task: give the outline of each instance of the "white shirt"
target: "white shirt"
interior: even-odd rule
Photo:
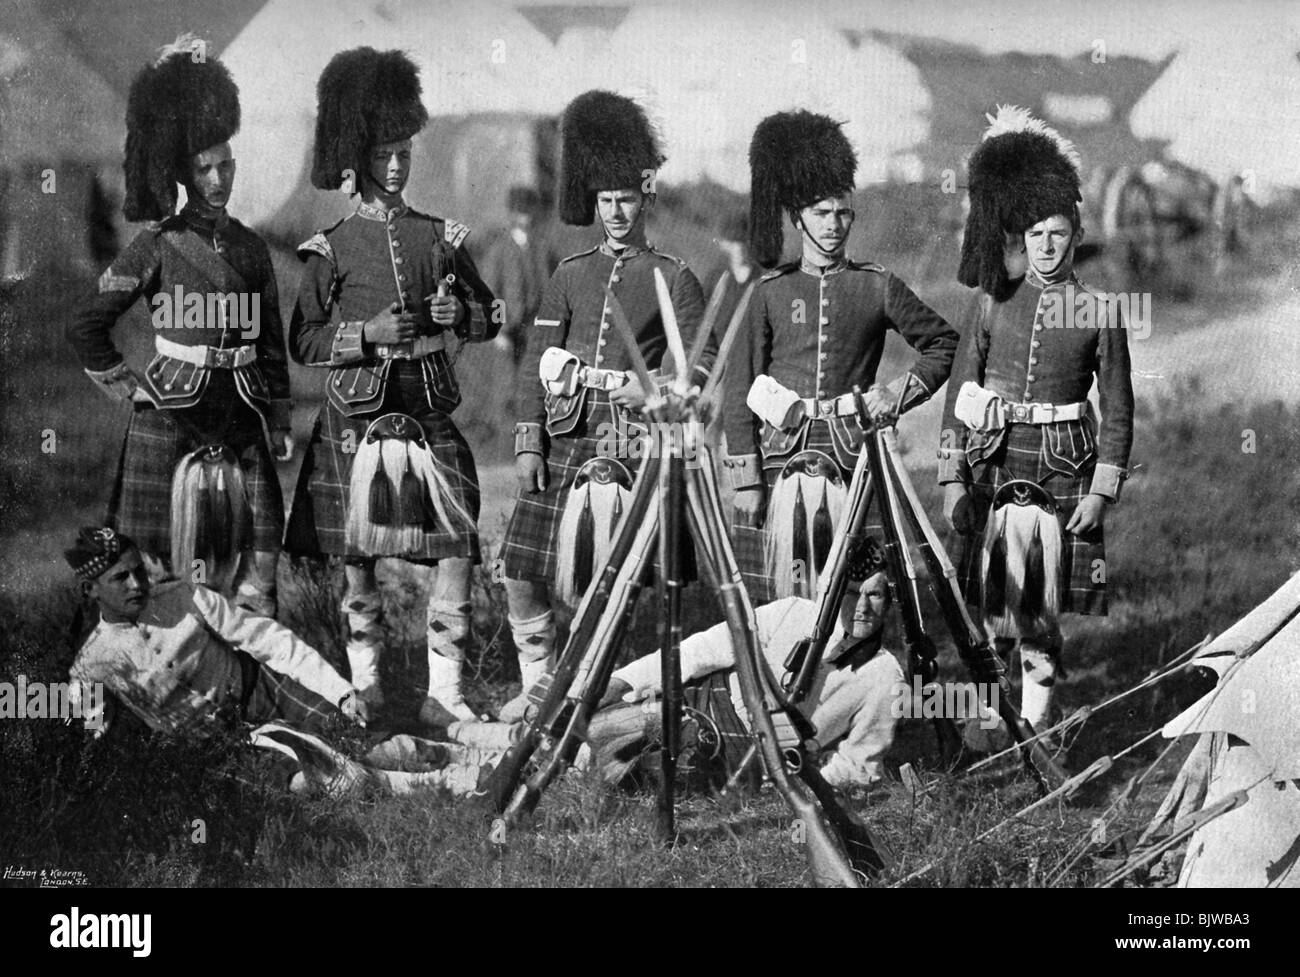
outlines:
[[[178,581],[155,586],[137,623],[111,623],[101,620],[85,641],[70,669],[70,677],[81,682],[100,682],[153,729],[172,731],[208,717],[219,705],[238,699],[242,691],[241,669],[234,649],[242,650],[266,666],[293,679],[334,704],[353,688],[313,649],[276,621],[239,608],[211,589]]]
[[[817,740],[826,746],[840,742],[824,772],[833,772],[837,780],[865,783],[879,778],[881,758],[892,743],[897,710],[892,707],[901,687],[906,691],[902,670],[894,656],[882,649],[877,655],[855,666],[838,667],[822,661],[809,695],[799,707],[816,729]],[[769,668],[778,681],[785,671],[784,660],[798,642],[808,637],[816,623],[817,603],[811,600],[792,596],[755,608],[758,640]],[[683,682],[695,680],[720,669],[732,669],[734,662],[730,633],[725,622],[684,639],[681,645],[681,667]],[[616,671],[613,676],[631,685],[630,702],[659,692],[661,688],[660,656],[656,651]],[[748,714],[740,694],[737,676],[733,673],[730,679],[732,698],[738,717],[748,725]],[[846,634],[838,616],[827,645],[833,648]]]

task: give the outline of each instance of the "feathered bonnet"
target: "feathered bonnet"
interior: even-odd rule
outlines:
[[[1015,106],[999,106],[996,117],[988,116],[990,125],[968,163],[968,188],[970,207],[963,240],[957,280],[965,286],[979,287],[999,301],[1006,296],[1009,283],[1004,261],[1004,233],[1020,234],[1033,225],[1055,214],[1069,215],[1076,224],[1080,190],[1080,158],[1072,143],[1026,110]]]
[[[227,68],[208,54],[206,42],[186,33],[160,51],[157,61],[141,70],[131,84],[127,103],[124,171],[126,191],[123,209],[127,221],[157,221],[172,215],[177,202],[177,186],[184,174],[183,168],[194,155],[231,139],[240,127],[239,92]]]

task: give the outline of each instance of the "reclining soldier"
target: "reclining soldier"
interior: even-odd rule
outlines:
[[[883,778],[883,759],[893,742],[899,709],[894,708],[895,697],[906,688],[899,663],[882,644],[884,619],[891,604],[882,551],[868,536],[850,545],[847,562],[848,583],[836,624],[810,694],[800,707],[814,727],[824,758],[821,774],[833,787],[866,786]],[[626,773],[648,739],[658,738],[661,711],[640,701],[661,691],[661,658],[657,651],[614,672],[599,711],[589,726],[589,744],[606,780],[617,781]],[[719,720],[718,725],[748,729],[747,713],[739,692],[730,635],[725,622],[686,638],[681,645],[681,675],[688,687],[723,671],[731,691],[730,699],[738,724]],[[770,671],[778,677],[784,672],[784,661],[795,645],[810,634],[817,618],[817,602],[790,596],[761,606],[755,610],[759,642]]]
[[[83,595],[94,604],[98,619],[86,636],[69,670],[73,689],[92,714],[82,713],[86,728],[101,737],[109,729],[111,702],[106,696],[86,696],[80,691],[98,683],[153,731],[187,734],[201,731],[224,713],[261,726],[253,742],[298,756],[306,770],[323,753],[329,786],[353,786],[365,780],[400,793],[418,786],[444,786],[459,794],[473,790],[486,765],[460,761],[480,755],[451,744],[435,744],[402,735],[376,745],[366,757],[367,767],[352,763],[320,739],[354,723],[364,727],[370,715],[366,701],[322,656],[282,624],[234,605],[214,590],[176,580],[153,586],[135,543],[110,528],[87,527],[64,556],[82,583]],[[415,778],[374,768],[394,760],[406,761],[419,754],[426,772]]]

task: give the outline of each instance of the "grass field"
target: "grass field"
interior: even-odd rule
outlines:
[[[94,885],[186,885],[787,886],[807,882],[804,856],[788,811],[771,789],[724,801],[695,794],[682,802],[678,846],[665,850],[653,842],[654,796],[613,790],[572,774],[546,795],[531,826],[493,843],[481,815],[442,796],[302,800],[284,793],[272,766],[233,736],[183,743],[125,724],[102,742],[88,746],[78,729],[49,721],[1,721],[0,726],[0,858],[9,863],[83,871]],[[1067,712],[1132,686],[1148,672],[1247,611],[1296,570],[1300,503],[1300,420],[1294,367],[1263,351],[1221,347],[1226,361],[1257,355],[1264,370],[1258,387],[1221,397],[1213,341],[1225,329],[1248,335],[1250,322],[1281,322],[1293,303],[1284,268],[1264,266],[1248,281],[1232,279],[1164,304],[1149,346],[1134,351],[1139,406],[1133,476],[1106,526],[1113,609],[1108,619],[1067,618],[1067,679],[1058,698]],[[95,396],[55,335],[31,339],[40,322],[56,332],[59,287],[5,306],[1,489],[5,572],[0,585],[0,679],[62,680],[73,653],[68,634],[76,600],[57,554],[74,527],[97,517],[124,419]],[[939,772],[933,736],[926,722],[904,722],[892,764],[910,763],[928,787],[916,796],[895,779],[849,800],[897,860],[879,884],[895,883],[933,862],[934,870],[907,885],[1073,886],[1096,881],[1100,863],[1089,856],[1063,872],[1063,860],[1130,779],[1165,747],[1159,740],[1132,753],[1075,806],[1043,809],[978,843],[971,840],[1036,798],[1034,787],[1013,762],[962,778]],[[412,717],[423,687],[422,581],[386,567],[383,586],[393,635],[383,674],[399,719]],[[1197,694],[1190,681],[1173,680],[1090,719],[1070,744],[1069,765],[1076,771],[1149,733]],[[501,594],[484,569],[475,592],[476,657],[471,664],[470,700],[486,710],[507,699],[515,673]],[[341,666],[333,578],[282,567],[283,617]],[[913,477],[937,516],[937,493],[926,458],[937,419],[931,405],[904,425]],[[485,550],[493,551],[510,504],[509,469],[489,459],[483,528]],[[1177,766],[1178,750],[1107,830],[1109,837],[1143,824]],[[697,585],[688,596],[688,630],[720,619],[711,594]],[[625,655],[650,651],[654,628],[641,627]],[[949,644],[941,656],[945,679],[963,678]],[[943,630],[931,607],[928,622],[937,637]],[[55,451],[41,450],[54,432]]]

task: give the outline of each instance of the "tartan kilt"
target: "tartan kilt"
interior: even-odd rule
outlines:
[[[251,659],[245,652],[238,652],[245,687],[240,702],[243,721],[259,725],[269,722],[281,722],[301,731],[319,735],[330,732],[339,725],[342,718],[339,708],[292,678]]]
[[[362,415],[346,416],[326,399],[318,411],[296,485],[284,547],[291,556],[315,558],[332,556],[355,560],[376,558],[346,544],[345,531],[352,461],[370,423],[385,413],[401,412],[419,421],[429,446],[452,494],[477,523],[480,510],[480,490],[472,451],[449,415],[430,407],[421,388],[392,373],[380,408]],[[466,534],[448,533],[439,526],[423,534],[422,546],[400,558],[414,562],[435,562],[441,559],[466,558],[477,564],[481,557],[478,531]]]
[[[733,508],[731,524],[731,539],[738,565],[752,602],[756,606],[775,600],[774,583],[765,566],[765,551],[768,529],[745,526],[739,522]],[[828,424],[815,418],[810,423],[805,442],[800,450],[820,450],[837,461]],[[767,498],[770,502],[775,484],[786,459],[770,467],[765,467],[763,472]],[[874,501],[864,527],[881,542],[881,528]],[[847,487],[852,478],[853,470],[840,468]]]
[[[586,394],[582,418],[572,434],[551,438],[546,460],[548,479],[547,490],[536,493],[519,493],[498,554],[499,565],[505,578],[551,583],[555,577],[557,558],[557,537],[566,499],[581,467],[593,458],[609,454],[608,427],[598,436],[603,424],[613,424],[609,392],[591,389]],[[634,476],[639,471],[641,459],[619,458]]]
[[[679,739],[682,749],[676,770],[688,789],[715,794],[744,768],[736,783],[746,789],[756,790],[762,782],[763,766],[760,757],[748,755],[756,740],[734,710],[731,686],[732,669],[720,669],[684,686]],[[600,710],[592,719],[587,738],[604,778],[621,781],[632,775],[635,780],[656,779],[662,769],[662,701],[621,704]],[[697,732],[695,736],[688,735],[692,725]]]
[[[205,444],[225,444],[236,456],[244,475],[245,489],[252,517],[252,549],[278,553],[284,526],[284,508],[279,482],[265,438],[260,416],[237,396],[230,378],[228,392],[220,381],[229,377],[228,372],[214,370],[205,396],[195,407],[163,410],[144,404],[134,404],[114,478],[105,524],[132,538],[141,550],[170,563],[171,491],[176,464],[186,455]]]
[[[971,535],[952,534],[952,552],[956,552],[959,583],[969,604],[980,605],[982,592],[981,567],[984,532],[995,491],[1008,480],[1021,479],[1039,482],[1056,500],[1063,539],[1061,581],[1061,611],[1091,615],[1107,615],[1106,580],[1093,580],[1094,561],[1105,560],[1103,532],[1099,530],[1082,536],[1065,532],[1065,526],[1079,503],[1088,495],[1095,465],[1089,464],[1075,476],[1067,475],[1049,467],[1044,460],[1042,427],[1012,423],[1002,444],[986,461],[972,467],[972,490],[977,532]]]
[[[694,770],[709,788],[720,791],[740,770],[748,757],[748,765],[737,781],[747,789],[755,792],[762,782],[763,766],[761,758],[748,756],[750,748],[756,745],[756,739],[735,711],[729,678],[734,673],[730,668],[713,672],[695,682],[686,684],[683,689],[684,707],[701,714],[701,732],[710,739],[716,734],[716,755],[710,755],[702,741],[694,759]]]

